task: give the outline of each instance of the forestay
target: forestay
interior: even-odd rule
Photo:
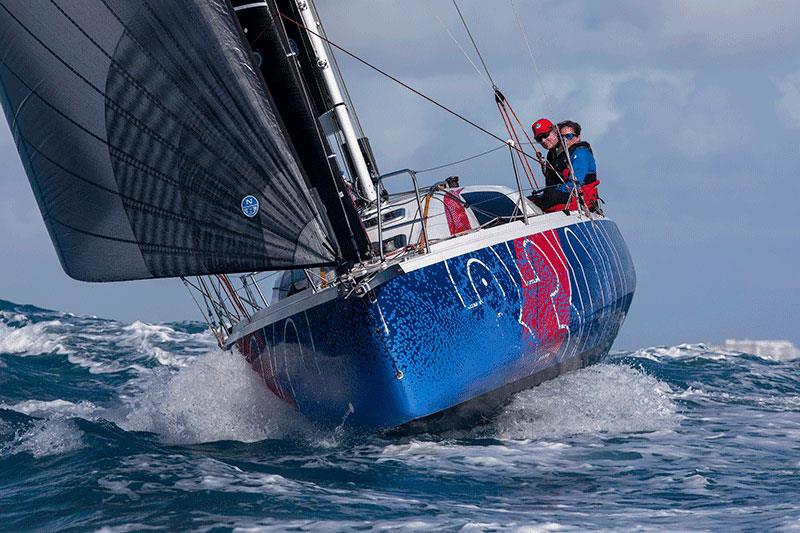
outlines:
[[[46,224],[65,271],[79,280],[101,281],[292,268],[335,263],[337,259],[336,243],[312,200],[301,169],[275,111],[273,102],[250,63],[249,54],[226,0],[114,0],[52,1],[3,0],[0,6],[0,37],[3,107]]]

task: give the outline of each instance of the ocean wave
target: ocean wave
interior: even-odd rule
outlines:
[[[686,343],[673,346],[658,346],[645,348],[634,351],[628,354],[633,357],[658,361],[665,359],[695,359],[724,360],[730,357],[734,357],[741,354],[712,349],[707,345],[703,343]]]
[[[201,333],[192,333],[180,331],[166,325],[145,323],[140,321],[136,321],[121,328],[119,342],[133,347],[140,352],[150,356],[163,365],[167,366],[182,367],[187,365],[194,355],[206,352],[217,345],[211,335],[205,330]],[[178,343],[181,347],[181,353],[165,349],[164,345],[174,345]]]
[[[8,425],[14,432],[13,439],[0,447],[0,458],[21,453],[29,453],[35,458],[39,458],[67,453],[84,447],[83,434],[74,422],[73,418],[95,419],[100,409],[90,401],[73,402],[61,399],[51,400],[42,400],[31,399],[12,404],[0,403],[0,408],[33,417],[23,424]]]
[[[112,320],[78,316],[41,310],[32,317],[13,309],[0,312],[0,353],[22,356],[50,354],[65,355],[70,363],[86,369],[93,374],[112,374],[131,370],[137,373],[146,372],[152,364],[174,368],[186,366],[197,355],[208,352],[216,343],[211,335],[203,329],[199,332],[183,331],[166,325],[150,324],[138,321],[126,325]]]
[[[17,430],[11,442],[0,446],[0,458],[22,453],[29,453],[36,459],[48,456],[62,454],[74,451],[84,447],[82,433],[72,421],[64,418],[35,420],[30,426]]]
[[[25,315],[17,312],[11,311],[0,311],[0,321],[15,326],[23,325],[28,322],[29,318]]]
[[[90,401],[82,401],[75,403],[65,400],[57,399],[55,400],[27,400],[14,404],[0,404],[0,409],[7,409],[30,416],[45,417],[79,417],[90,419],[94,413],[98,412],[98,407]]]
[[[218,492],[264,494],[271,495],[301,494],[304,484],[291,480],[279,475],[245,471],[228,463],[211,458],[190,459],[177,455],[165,457],[146,454],[138,454],[125,459],[119,466],[99,479],[98,483],[109,495],[130,497],[133,493],[137,498],[150,492],[161,492],[167,490],[179,490],[189,492]],[[128,488],[133,483],[131,476],[141,477],[143,474],[162,482],[152,481],[134,493]]]
[[[125,358],[139,365],[151,362],[163,366],[177,368],[185,366],[196,356],[207,352],[217,346],[213,338],[206,330],[198,333],[182,331],[164,324],[150,324],[138,321],[126,325],[111,321],[94,321],[90,324],[84,324],[82,331],[70,340],[82,348],[84,352],[106,351],[117,358],[123,354],[131,354]],[[141,366],[125,365],[112,365],[104,370],[103,365],[109,366],[107,361],[100,362],[93,357],[89,360],[97,364],[96,368],[98,372],[106,371],[111,372],[130,369],[141,370]],[[85,361],[76,361],[86,367]]]
[[[71,351],[65,346],[63,331],[66,325],[57,320],[51,320],[23,325],[19,327],[13,327],[0,322],[0,353],[10,354],[23,356],[28,355],[55,354],[67,354]]]
[[[629,353],[630,356],[658,361],[665,359],[700,359],[722,361],[733,358],[749,357],[772,361],[790,361],[800,359],[800,352],[788,355],[774,355],[767,352],[763,353],[751,353],[733,349],[723,346],[706,343],[685,343],[674,346],[657,346],[640,349]]]
[[[92,374],[114,374],[131,370],[141,374],[149,369],[141,365],[133,363],[131,364],[126,364],[113,359],[105,358],[100,358],[83,353],[71,353],[66,357],[70,363],[85,369]]]

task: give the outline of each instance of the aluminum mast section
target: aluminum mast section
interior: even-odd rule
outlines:
[[[345,139],[346,147],[352,161],[363,196],[371,203],[377,199],[376,191],[369,171],[358,141],[352,121],[337,80],[329,59],[324,41],[320,38],[321,30],[308,0],[296,0],[296,4],[301,15],[304,26],[312,31],[307,31],[312,47],[317,58],[317,64],[323,76],[323,80],[331,98],[337,119]]]

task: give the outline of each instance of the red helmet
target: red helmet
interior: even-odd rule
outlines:
[[[553,127],[553,123],[549,120],[545,118],[541,118],[533,123],[532,128],[534,134],[534,138],[537,139],[546,135],[551,131]]]

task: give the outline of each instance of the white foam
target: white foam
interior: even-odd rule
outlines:
[[[800,358],[800,349],[788,340],[754,340],[746,339],[742,340],[730,339],[726,339],[722,346],[715,346],[714,349],[723,351],[732,352],[736,354],[744,354],[753,355],[764,359],[778,361],[792,361]]]
[[[186,366],[197,355],[204,353],[216,345],[211,335],[207,332],[197,333],[182,332],[165,325],[152,325],[137,321],[128,325],[122,325],[114,321],[100,320],[87,320],[73,334],[69,339],[70,352],[68,361],[85,369],[94,374],[116,373],[131,370],[141,373],[149,371],[149,362],[154,361],[163,366],[174,368]]]
[[[25,429],[17,432],[13,441],[0,449],[0,456],[7,456],[22,453],[30,453],[36,458],[66,453],[83,447],[82,434],[72,421],[61,418],[38,420]]]
[[[186,366],[198,352],[206,352],[216,344],[211,335],[206,331],[199,333],[190,333],[178,331],[166,325],[148,324],[137,320],[131,324],[124,326],[118,340],[123,344],[130,346],[138,351],[155,359],[162,365],[176,367]],[[183,346],[181,352],[187,355],[180,355],[171,352],[157,345],[159,343],[179,343]]]
[[[300,496],[319,489],[314,483],[289,479],[281,475],[263,472],[247,471],[223,461],[208,457],[186,456],[178,454],[162,455],[141,454],[122,459],[118,467],[106,472],[104,476],[98,480],[98,484],[109,494],[137,499],[147,494],[161,494],[178,490],[188,492],[219,492],[255,494],[281,496],[289,495]],[[142,486],[136,481],[131,482],[131,477],[137,480],[144,474],[153,480]],[[130,488],[132,483],[138,486],[134,489]]]
[[[132,369],[140,373],[148,370],[141,365],[131,364],[126,365],[122,364],[117,361],[106,361],[98,360],[88,356],[78,353],[71,353],[67,356],[67,360],[71,363],[86,369],[92,374],[108,374],[122,372]]]
[[[156,526],[140,523],[127,523],[113,526],[103,526],[96,530],[96,533],[128,533],[134,531],[161,530],[164,528],[160,526]]]
[[[257,472],[246,472],[232,465],[211,459],[201,459],[196,466],[198,470],[197,475],[181,479],[175,482],[173,486],[180,490],[203,492],[209,491],[239,493],[283,495],[290,493],[297,494],[303,494],[303,483],[296,481],[290,480],[280,475]]]
[[[186,366],[171,374],[157,373],[139,384],[143,391],[129,400],[129,412],[116,422],[126,430],[147,431],[160,434],[165,441],[175,443],[194,443],[227,440],[250,442],[282,436],[301,429],[299,415],[286,404],[274,397],[257,375],[238,353],[217,351],[193,358]]]
[[[68,349],[62,344],[63,336],[53,331],[64,326],[61,322],[54,320],[29,324],[16,328],[0,322],[0,353],[6,353],[18,355],[32,355],[56,353],[61,354],[69,353]]]
[[[377,463],[390,462],[394,461],[437,474],[461,474],[468,472],[475,476],[505,474],[513,474],[539,467],[543,464],[557,462],[571,446],[566,444],[541,441],[509,441],[502,444],[493,444],[477,446],[466,444],[461,441],[423,441],[412,439],[409,443],[387,445],[380,451]]]
[[[23,324],[28,322],[28,317],[22,314],[8,311],[0,311],[0,319],[4,322],[13,322]]]
[[[76,403],[60,399],[47,401],[43,400],[29,400],[13,404],[0,404],[0,408],[8,409],[31,416],[44,417],[79,417],[90,419],[98,409],[92,402],[84,401]]]
[[[675,403],[671,399],[669,386],[628,366],[601,364],[570,373],[518,394],[495,420],[495,426],[498,438],[513,439],[530,439],[549,438],[588,433],[624,433],[654,431],[673,428],[680,420]]]
[[[658,361],[665,358],[676,359],[696,359],[723,360],[742,354],[732,351],[727,351],[710,347],[702,343],[691,344],[687,343],[669,347],[665,346],[652,347],[640,349],[631,353],[630,356]]]

